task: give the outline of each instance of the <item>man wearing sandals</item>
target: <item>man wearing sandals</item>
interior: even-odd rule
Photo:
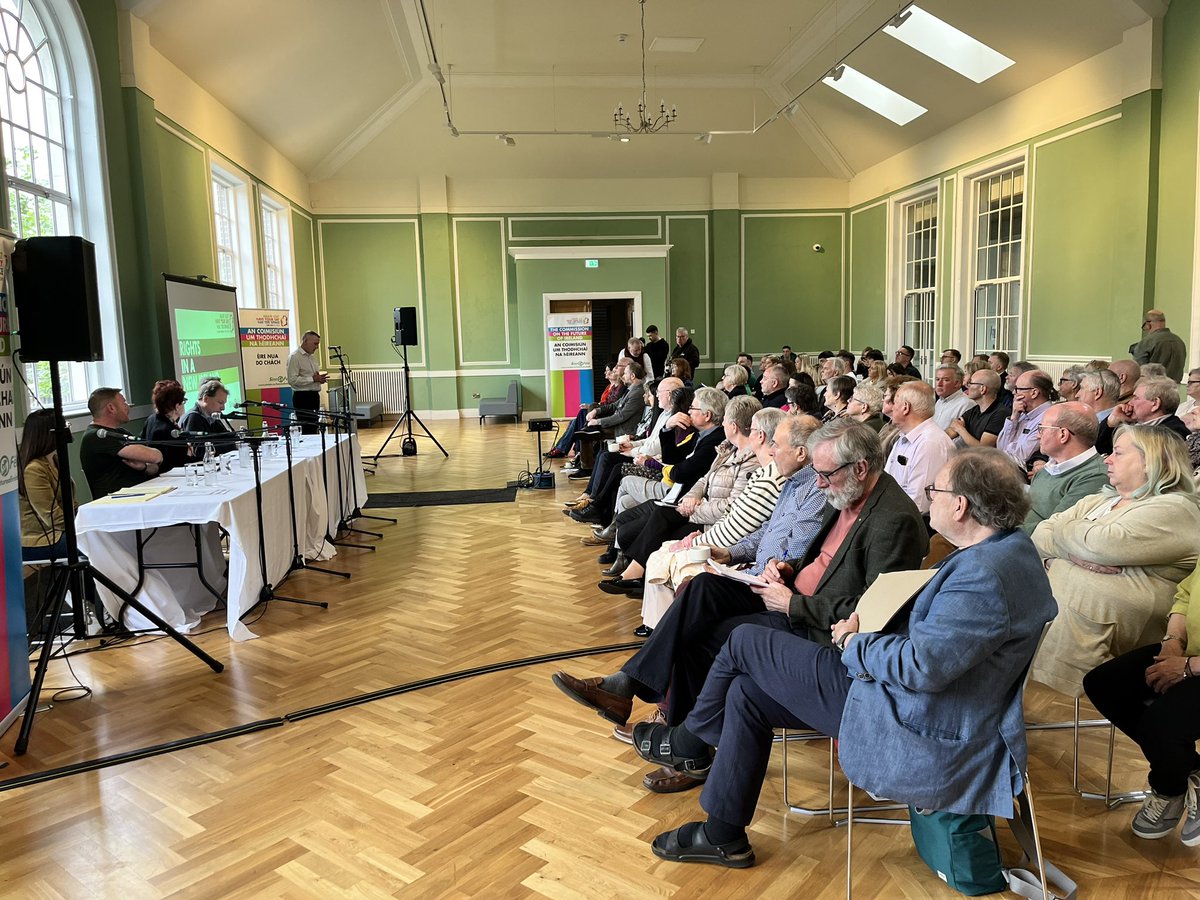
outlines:
[[[634,729],[634,748],[647,761],[679,767],[708,764],[711,746],[719,746],[700,801],[709,818],[657,836],[651,849],[659,858],[743,868],[755,863],[747,833],[766,772],[775,728],[813,728],[839,737],[840,764],[853,783],[873,793],[931,810],[1010,817],[1028,760],[1022,706],[1023,679],[1043,628],[1058,610],[1034,546],[1019,527],[1029,507],[1023,476],[999,450],[983,448],[964,451],[949,461],[929,487],[932,526],[958,548],[914,600],[908,620],[879,633],[859,634],[857,613],[832,626],[833,648],[778,630],[748,624],[735,630],[717,658],[693,710],[680,727],[640,724]]]

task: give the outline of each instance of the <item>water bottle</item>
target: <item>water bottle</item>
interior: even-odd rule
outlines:
[[[220,466],[214,446],[212,442],[206,442],[203,461],[205,486],[214,487],[217,483],[217,473]]]
[[[245,469],[251,467],[251,453],[249,443],[245,440],[249,433],[245,428],[239,431],[239,440],[237,445],[238,459],[238,463],[239,467]]]

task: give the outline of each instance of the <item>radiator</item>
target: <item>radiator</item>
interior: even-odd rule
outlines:
[[[1066,369],[1072,366],[1085,366],[1096,357],[1073,357],[1029,357],[1028,361],[1034,364],[1048,375],[1056,385],[1059,378]]]
[[[361,368],[354,371],[353,376],[356,387],[356,402],[361,403],[377,402],[382,404],[385,412],[398,414],[404,411],[404,376],[403,369]]]

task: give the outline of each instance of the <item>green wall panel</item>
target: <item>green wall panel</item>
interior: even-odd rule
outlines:
[[[887,267],[887,204],[883,203],[850,215],[849,288],[849,347],[856,351],[867,345],[878,348],[884,344]]]
[[[641,241],[662,239],[662,220],[660,216],[608,217],[595,216],[574,218],[570,217],[535,217],[531,218],[515,217],[509,220],[510,235],[514,241],[551,240],[580,241]]]
[[[168,273],[187,276],[205,275],[210,278],[215,278],[208,192],[210,180],[203,151],[160,126],[157,134],[159,163],[163,194],[171,200],[164,205]]]
[[[320,331],[323,326],[318,313],[318,298],[315,278],[316,268],[316,258],[313,229],[315,224],[312,219],[293,210],[291,216],[292,241],[296,295],[296,313],[298,321],[292,323],[293,332],[298,335],[307,330]]]
[[[1028,355],[1089,355],[1106,351],[1111,345],[1111,329],[1126,325],[1116,313],[1117,298],[1113,296],[1114,279],[1125,258],[1112,225],[1117,221],[1117,201],[1114,189],[1120,146],[1120,131],[1113,122],[1072,135],[1035,149],[1031,200],[1033,205],[1032,231],[1028,243],[1030,278],[1027,288]],[[1096,308],[1112,309],[1114,315],[1094,316]]]
[[[723,361],[733,362],[746,346],[741,328],[740,301],[741,279],[741,251],[740,216],[737,210],[714,210],[712,214],[712,271],[713,285],[712,314],[715,354],[714,360],[718,365]],[[673,335],[663,335],[672,340]]]
[[[644,319],[643,326],[657,324],[662,338],[673,342],[675,328],[686,327],[692,332],[692,339],[701,352],[701,365],[711,361],[714,357],[710,327],[710,276],[708,262],[708,227],[707,216],[694,218],[668,217],[668,243],[672,244],[668,259],[670,321]]]
[[[585,268],[583,259],[524,259],[516,262],[518,302],[521,314],[519,331],[520,365],[523,369],[540,369],[546,366],[543,295],[547,293],[614,293],[642,291],[642,323],[657,323],[665,320],[667,286],[666,260],[661,258],[637,259],[607,259],[601,259],[599,268]],[[536,379],[531,383],[525,382],[524,408],[532,410],[548,409],[545,379]]]
[[[323,220],[318,223],[320,237],[319,248],[325,311],[328,329],[324,342],[340,344],[357,366],[394,365],[400,361],[391,346],[393,306],[417,305],[421,276],[417,243],[417,222],[410,220],[351,221]],[[425,328],[419,323],[421,347],[410,350],[410,365],[424,364]],[[414,403],[419,398],[414,384]]]
[[[458,324],[461,353],[458,359],[460,365],[504,365],[510,356],[510,349],[506,341],[505,321],[509,314],[506,292],[507,265],[503,237],[503,219],[456,219],[453,226],[457,281]]]
[[[799,351],[840,348],[842,339],[842,280],[843,276],[842,215],[821,213],[784,215],[743,214],[743,308],[745,323],[744,346],[752,353],[775,352],[785,343]],[[820,243],[825,252],[814,252],[812,246]]]
[[[1173,331],[1186,337],[1191,319],[1192,274],[1196,223],[1197,135],[1197,98],[1200,86],[1200,2],[1172,3],[1164,18],[1160,140],[1158,161],[1157,248],[1153,305],[1163,310]],[[1197,348],[1189,348],[1194,360]]]

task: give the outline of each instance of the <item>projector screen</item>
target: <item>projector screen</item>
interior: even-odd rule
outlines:
[[[230,392],[226,410],[230,412],[235,404],[244,401],[242,362],[238,323],[236,288],[179,276],[166,275],[166,294],[172,333],[172,344],[176,375],[187,394],[188,406],[196,401],[199,384],[208,377],[218,377]]]

